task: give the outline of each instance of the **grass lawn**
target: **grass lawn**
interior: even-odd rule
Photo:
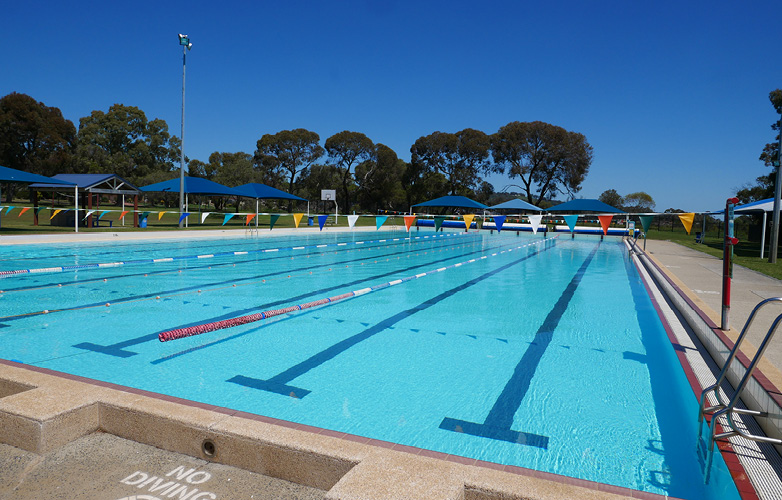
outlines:
[[[699,244],[695,242],[695,228],[689,236],[683,229],[672,231],[651,229],[647,235],[649,239],[669,240],[690,248],[712,255],[721,259],[723,255],[723,237],[717,235],[717,230],[708,231],[703,243]],[[740,233],[740,243],[734,247],[734,263],[778,279],[782,279],[782,257],[778,256],[777,263],[773,264],[768,262],[768,250],[762,260],[760,256],[760,244],[756,242],[749,242],[741,239]]]

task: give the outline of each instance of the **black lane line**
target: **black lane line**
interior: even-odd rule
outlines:
[[[421,268],[463,257],[469,255],[481,253],[486,250],[481,249],[428,262],[405,268],[391,271],[366,278],[362,278],[349,282],[331,286],[305,293],[294,297],[290,297],[260,306],[264,309],[271,309],[276,306],[290,303],[349,286],[363,283],[369,280],[378,279]],[[126,350],[124,348],[150,341],[158,340],[158,332],[134,338],[124,341],[108,345],[102,345],[89,342],[84,342],[74,345],[74,347],[119,357],[130,357],[138,353]],[[259,306],[232,311],[224,315],[211,318],[207,322],[212,322],[243,315],[258,310]],[[204,323],[202,319],[201,321],[180,325],[174,328],[184,328]],[[277,274],[284,274],[292,271],[282,271]],[[512,246],[512,244],[496,247]],[[447,245],[451,247],[456,245]]]
[[[546,242],[544,248],[537,247],[527,255],[448,290],[412,308],[397,313],[362,331],[331,346],[269,379],[260,379],[237,375],[226,381],[248,387],[301,399],[312,391],[289,385],[289,382],[330,360],[359,343],[392,326],[402,320],[431,307],[459,292],[498,274],[552,247],[555,240],[551,239]]]
[[[258,253],[265,256],[261,259],[253,258],[241,260],[233,260],[229,262],[217,262],[210,260],[203,264],[152,271],[106,276],[67,281],[68,286],[88,283],[101,282],[105,279],[121,279],[149,275],[167,274],[179,269],[194,270],[216,267],[228,266],[234,264],[241,264],[265,262],[280,259],[288,259],[292,255],[285,253],[268,256]],[[410,245],[431,242],[451,242],[455,240],[440,240],[430,239],[414,241],[407,239],[386,244],[368,245],[361,247],[349,247],[347,251],[366,249],[385,249],[406,244]],[[49,287],[54,287],[54,284],[43,284],[39,284],[24,286],[16,288],[4,288],[5,293],[10,292],[33,290]],[[332,248],[319,251],[297,254],[293,256],[321,256],[336,251]],[[109,270],[115,268],[85,268],[77,271]],[[178,264],[184,259],[175,259],[175,260],[159,264]],[[225,257],[240,257],[233,255],[215,255],[216,260]],[[464,241],[478,241],[472,238]],[[33,275],[22,275],[30,278]],[[281,250],[290,250],[290,248]],[[49,274],[45,276],[53,276]]]
[[[274,276],[315,269],[325,266],[322,264],[266,273],[257,275],[214,282],[175,289],[154,292],[146,294],[129,296],[120,298],[112,298],[110,302],[116,304],[148,298],[163,294],[171,294],[192,291],[208,287],[255,280],[267,277]],[[412,252],[408,249],[398,251],[379,255],[372,257],[363,256],[330,263],[329,266],[346,264],[374,258],[380,259],[386,257],[392,257],[397,255],[401,255]],[[106,301],[97,302],[64,308],[49,310],[48,314],[54,314],[59,312],[63,312],[104,305]],[[29,313],[29,314],[3,318],[0,321],[7,322],[19,320],[37,313]],[[437,248],[448,248],[458,246],[466,241],[462,240],[458,241],[448,240],[451,244],[441,246]],[[299,256],[303,257],[308,254],[302,254]],[[212,267],[216,267],[213,263]]]
[[[440,425],[440,429],[464,433],[477,436],[547,449],[549,437],[512,430],[513,419],[527,392],[541,359],[552,340],[553,334],[577,289],[586,270],[600,246],[599,242],[582,264],[536,333],[535,340],[526,351],[517,365],[512,376],[495,402],[483,423],[478,423],[445,417]]]

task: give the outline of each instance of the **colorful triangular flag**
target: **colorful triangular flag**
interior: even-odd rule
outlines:
[[[376,216],[376,229],[379,230],[382,225],[387,221],[388,217],[389,216]]]
[[[246,220],[245,225],[249,225],[251,221],[256,215],[256,214],[252,213],[254,214],[249,214],[246,216]]]
[[[643,229],[643,233],[648,233],[650,227],[653,220],[654,216],[650,215],[641,215],[639,216]]]
[[[575,229],[577,223],[578,217],[578,215],[564,215],[563,218],[568,226],[572,233]]]
[[[179,223],[180,223],[190,215],[190,213],[186,212],[180,216]]]
[[[210,213],[212,212],[206,212],[201,214],[201,223],[203,224],[208,215],[212,214]]]
[[[23,207],[18,215],[18,217],[19,217],[31,208],[32,207]]]
[[[463,217],[465,224],[467,230],[469,230],[471,226],[473,220],[475,216],[474,214],[464,214]]]
[[[295,227],[298,228],[301,220],[304,214],[302,213],[294,213],[293,216],[294,217]]]
[[[349,227],[352,228],[353,228],[356,222],[359,217],[358,215],[349,215],[347,216]]]
[[[8,215],[8,213],[9,213],[13,210],[14,206],[8,206],[6,211],[5,214]]]
[[[446,217],[444,216],[435,216],[434,220],[435,224],[435,228],[436,232],[440,229]]]
[[[506,216],[502,215],[497,215],[499,216],[493,216],[493,219],[498,232],[501,232],[502,228],[503,225],[506,219]]]
[[[416,215],[406,215],[405,217],[404,215],[404,220],[407,232],[408,231],[409,232],[413,223],[414,223],[416,219]]]
[[[542,215],[538,214],[527,216],[532,227],[533,234],[536,234],[539,227],[542,219]]]
[[[694,213],[683,213],[678,215],[680,220],[684,226],[687,234],[690,234],[694,220]]]
[[[220,225],[224,225],[236,214],[231,213],[227,214],[225,214],[223,223]]]
[[[321,232],[329,216],[327,215],[318,215],[318,221]]]
[[[270,230],[274,229],[273,228],[280,216],[279,214],[273,214],[271,215],[270,216]]]
[[[613,215],[599,215],[598,218],[600,222],[601,226],[603,230],[603,234],[607,236],[607,231],[609,227],[613,217]]]

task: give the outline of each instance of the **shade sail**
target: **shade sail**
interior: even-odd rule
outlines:
[[[232,188],[223,185],[203,178],[185,176],[184,181],[184,193],[189,194],[214,195],[241,196],[241,194]],[[170,180],[157,183],[146,186],[140,188],[141,191],[148,192],[161,192],[180,193],[180,178],[175,178]]]
[[[604,213],[625,213],[624,211],[609,205],[596,199],[576,199],[547,209],[548,212],[581,212]]]
[[[445,196],[438,198],[414,205],[411,207],[445,207],[464,208],[485,209],[489,208],[487,206],[464,196]]]
[[[239,194],[246,197],[260,199],[284,199],[291,200],[308,201],[305,199],[297,196],[261,183],[250,183],[232,188]]]
[[[64,180],[56,179],[15,169],[7,167],[0,166],[0,182],[14,182],[30,184],[37,183],[42,183],[63,186],[74,186],[74,183]]]
[[[536,206],[517,198],[513,199],[488,208],[496,210],[523,210],[542,211],[542,209]]]

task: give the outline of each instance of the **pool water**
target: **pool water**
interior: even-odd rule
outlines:
[[[435,232],[431,231],[323,233],[300,236],[161,242],[0,247],[0,271],[50,270],[3,275],[0,281],[0,357],[86,377],[343,432],[493,462],[524,467],[681,498],[740,498],[721,457],[716,456],[708,486],[703,484],[702,464],[696,452],[697,402],[621,239],[586,236],[553,239],[535,235]],[[408,278],[414,278],[327,305],[165,343],[158,342],[159,332],[295,305]]]

